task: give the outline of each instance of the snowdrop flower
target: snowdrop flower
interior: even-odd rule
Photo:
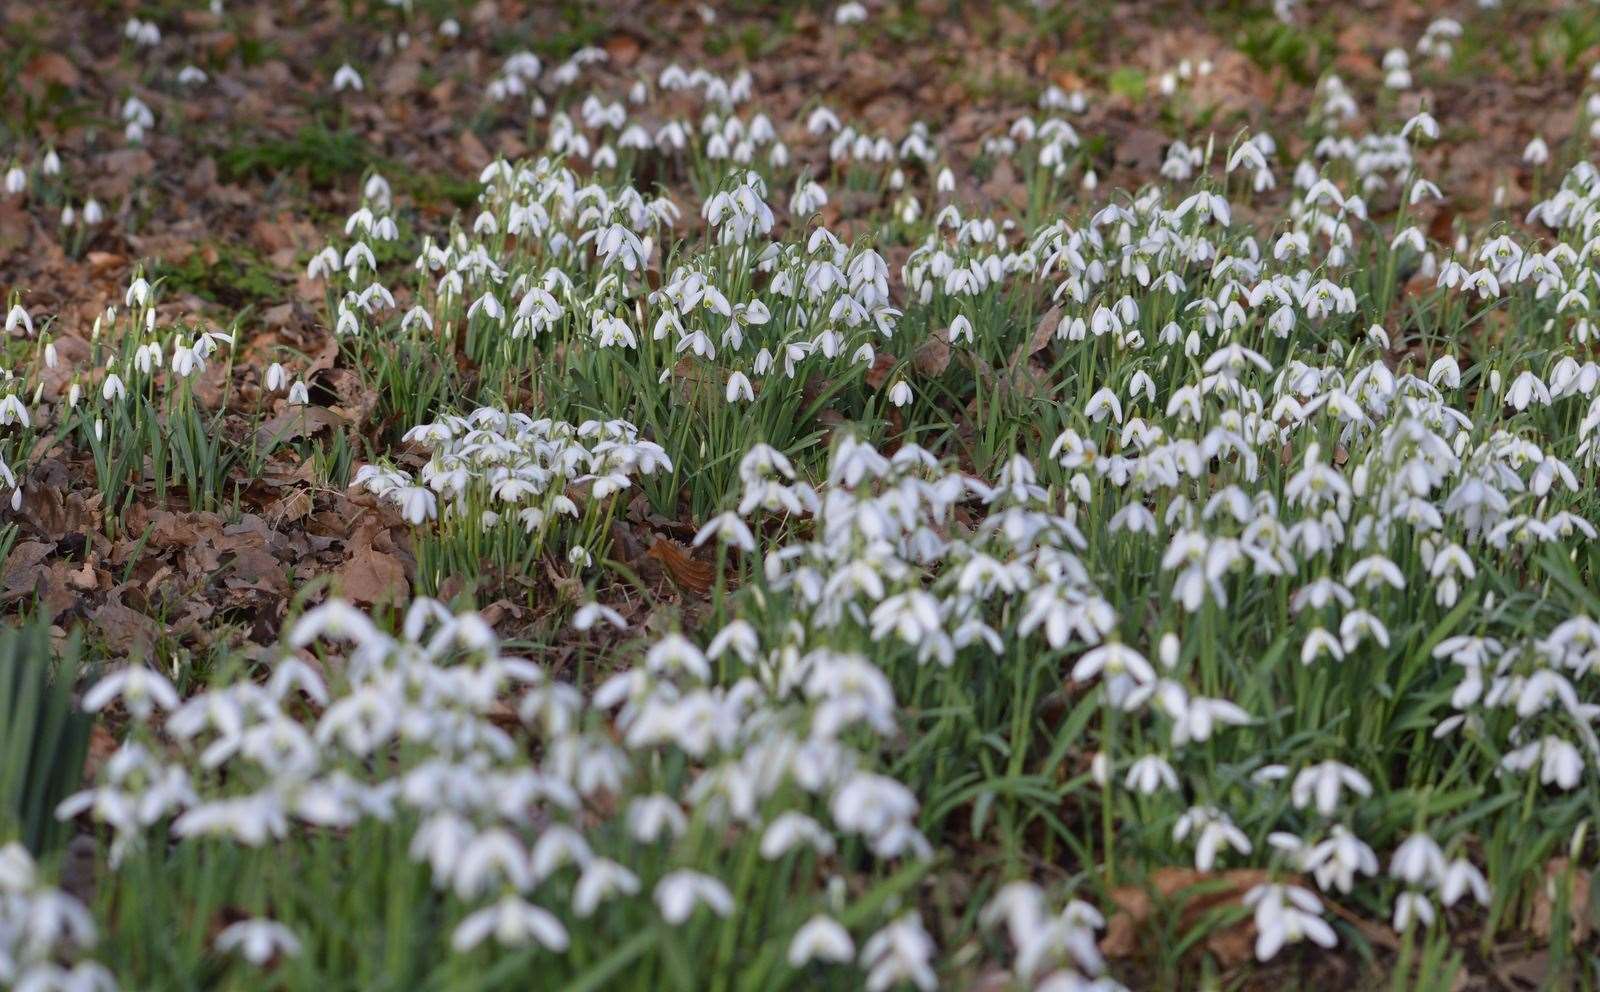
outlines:
[[[342,600],[332,599],[304,613],[291,629],[287,643],[294,648],[304,648],[316,641],[328,638],[347,641],[362,646],[383,646],[385,640],[367,615]]]
[[[598,602],[589,602],[580,607],[573,615],[573,627],[580,631],[587,631],[597,623],[603,621],[618,629],[626,629],[628,624],[619,611]]]
[[[813,960],[839,964],[848,961],[855,955],[855,945],[846,929],[828,916],[819,914],[807,921],[795,934],[789,946],[787,960],[792,968],[800,969]]]
[[[1489,906],[1491,894],[1488,883],[1480,871],[1465,858],[1459,858],[1446,865],[1439,881],[1440,900],[1446,906],[1453,906],[1464,895],[1470,892],[1480,905]]]
[[[276,957],[297,957],[301,951],[300,941],[292,931],[278,922],[268,919],[248,919],[230,925],[222,930],[215,939],[214,946],[221,953],[236,952],[252,964],[259,966],[266,964]]]
[[[175,687],[165,677],[145,667],[129,665],[104,676],[83,697],[83,709],[88,712],[97,712],[119,697],[130,713],[141,722],[147,720],[156,708],[171,710],[177,707],[179,700]]]
[[[1398,933],[1406,933],[1414,923],[1419,923],[1425,928],[1431,927],[1435,921],[1435,911],[1431,903],[1425,895],[1419,892],[1406,891],[1399,894],[1396,898],[1394,909],[1393,928]]]
[[[953,344],[965,339],[969,344],[975,342],[975,337],[972,322],[963,314],[958,314],[951,322],[948,333],[949,341]]]
[[[1348,789],[1361,796],[1369,796],[1372,790],[1369,781],[1355,769],[1336,761],[1329,760],[1305,768],[1295,777],[1291,789],[1291,799],[1296,809],[1304,809],[1315,799],[1316,808],[1321,815],[1330,816],[1337,810],[1342,789]]]
[[[866,20],[868,12],[862,3],[852,0],[842,4],[835,10],[834,21],[838,26],[846,26],[861,23]]]
[[[630,835],[638,842],[646,844],[655,842],[664,835],[679,836],[688,828],[688,820],[676,802],[667,796],[659,794],[635,798],[629,805],[627,818]]]
[[[603,899],[618,895],[633,895],[639,891],[640,883],[636,876],[621,865],[603,858],[594,858],[585,866],[573,892],[573,910],[581,918],[587,918],[593,915]]]
[[[153,22],[143,21],[136,17],[132,17],[126,23],[124,29],[124,37],[136,44],[148,47],[152,47],[159,44],[161,39],[161,32],[159,26]]]
[[[36,867],[29,851],[19,841],[11,841],[0,847],[0,891],[20,892],[35,888],[37,878]]]
[[[866,986],[867,992],[885,992],[902,982],[909,982],[925,992],[932,992],[937,986],[937,978],[930,963],[935,947],[916,913],[912,912],[900,917],[868,939],[860,952],[860,963],[868,972]]]
[[[834,840],[815,820],[796,811],[790,810],[781,814],[771,823],[763,834],[760,850],[763,857],[772,860],[782,857],[801,843],[806,844],[822,854],[831,854],[834,849]]]
[[[1399,845],[1392,857],[1389,872],[1391,876],[1414,886],[1435,884],[1445,872],[1445,865],[1443,856],[1436,842],[1427,834],[1418,832],[1411,835]]]
[[[734,512],[725,512],[714,517],[701,527],[692,541],[693,546],[698,547],[704,544],[713,536],[747,553],[754,552],[756,547],[754,536],[747,524]]]
[[[720,880],[693,870],[684,869],[668,873],[659,881],[654,891],[655,901],[664,919],[670,924],[680,925],[689,918],[697,904],[704,904],[716,915],[726,917],[732,913],[734,904],[732,896]]]
[[[1173,835],[1174,841],[1181,841],[1192,833],[1196,834],[1196,848],[1195,863],[1198,870],[1209,871],[1214,867],[1217,855],[1225,844],[1241,854],[1250,854],[1252,846],[1247,837],[1233,823],[1227,815],[1214,807],[1196,806],[1185,812],[1175,824]]]
[[[1547,736],[1539,743],[1541,756],[1540,780],[1542,784],[1553,784],[1564,790],[1573,790],[1578,784],[1586,767],[1581,751],[1569,742],[1553,736]]]
[[[506,894],[496,902],[470,914],[459,923],[451,937],[451,947],[460,954],[469,951],[491,935],[503,946],[519,946],[535,941],[549,950],[559,952],[567,949],[569,938],[566,929],[555,915],[540,907],[527,902],[515,894]]]
[[[1136,760],[1129,768],[1124,780],[1124,787],[1149,796],[1162,788],[1175,792],[1180,789],[1176,773],[1166,760],[1157,755],[1147,755]]]
[[[33,321],[27,310],[19,304],[14,304],[8,311],[4,327],[6,333],[11,334],[19,328],[22,328],[27,336],[32,337],[35,333]]]
[[[25,428],[31,425],[27,409],[15,394],[8,394],[0,399],[0,426],[8,426],[15,421]]]
[[[363,80],[357,71],[347,63],[341,65],[335,73],[332,80],[332,88],[335,93],[342,92],[348,89],[359,92],[364,89]]]
[[[392,497],[400,507],[402,515],[407,522],[413,525],[418,525],[437,517],[437,500],[432,490],[424,486],[403,486],[393,491]]]
[[[157,343],[151,342],[139,347],[135,352],[133,364],[135,369],[142,374],[149,375],[154,369],[162,366],[163,362],[161,346]]]
[[[1109,642],[1085,653],[1074,665],[1071,675],[1075,681],[1085,682],[1103,673],[1108,677],[1126,674],[1142,684],[1156,681],[1155,671],[1141,654],[1120,642]]]
[[[1351,893],[1357,873],[1371,876],[1377,874],[1378,864],[1375,852],[1342,825],[1335,824],[1328,838],[1313,846],[1307,853],[1307,860],[1312,866],[1312,872],[1319,886],[1325,891],[1332,887],[1346,894]]]
[[[188,378],[204,368],[204,361],[194,349],[175,343],[171,363],[172,370],[179,378]]]
[[[1258,885],[1245,894],[1244,904],[1254,908],[1258,934],[1255,949],[1257,958],[1262,961],[1271,960],[1285,945],[1307,939],[1325,948],[1332,948],[1336,942],[1334,931],[1321,917],[1322,905],[1315,895],[1303,888],[1278,884]]]

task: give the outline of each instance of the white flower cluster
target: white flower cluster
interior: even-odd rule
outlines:
[[[985,924],[992,926],[1003,924],[1015,953],[1013,972],[1018,979],[1041,992],[1123,992],[1124,986],[1101,974],[1105,965],[1094,934],[1106,925],[1103,916],[1092,906],[1080,900],[1072,899],[1058,912],[1050,911],[1044,891],[1031,882],[1011,882],[1001,888],[982,912]]]
[[[767,555],[764,576],[773,591],[790,591],[810,630],[826,632],[843,626],[866,630],[874,642],[896,642],[914,650],[916,661],[952,665],[958,651],[974,645],[1000,655],[1006,638],[989,624],[1016,604],[1010,634],[1024,638],[1038,631],[1056,649],[1073,640],[1096,645],[1115,627],[1116,613],[1095,588],[1076,552],[1086,541],[1071,517],[1048,511],[1046,490],[1037,484],[1031,464],[1019,455],[1009,461],[993,487],[961,473],[945,471],[930,453],[909,443],[887,458],[872,447],[847,436],[836,446],[824,494],[793,480],[793,468],[781,454],[766,446],[754,447],[739,466],[745,489],[738,511],[746,515],[775,511],[814,518],[811,539],[790,541]],[[972,500],[987,508],[971,534],[952,533],[954,508]]]
[[[581,511],[571,492],[582,488],[592,503],[601,503],[630,487],[635,477],[673,468],[661,446],[639,437],[637,429],[625,421],[587,421],[578,425],[485,407],[463,417],[449,416],[409,429],[404,440],[427,446],[433,454],[420,471],[420,480],[404,470],[365,464],[356,472],[351,484],[391,501],[413,525],[439,517],[439,499],[444,501],[445,515],[477,520],[487,530],[499,525],[501,516],[516,520],[525,531],[542,533],[554,516],[578,517]]]
[[[138,666],[108,675],[85,699],[91,709],[119,700],[134,720],[133,733],[107,761],[100,782],[63,802],[61,816],[86,813],[115,830],[119,858],[169,822],[173,841],[210,837],[259,848],[305,833],[377,822],[410,834],[405,846],[467,910],[454,925],[453,946],[463,952],[486,940],[564,950],[570,929],[619,901],[652,900],[663,920],[682,925],[701,907],[725,917],[736,909],[729,845],[745,845],[767,863],[789,862],[802,850],[821,866],[858,838],[880,859],[922,858],[930,848],[913,824],[919,803],[903,785],[877,772],[858,743],[892,731],[895,703],[882,674],[862,658],[788,642],[764,654],[751,625],[736,620],[705,650],[677,634],[650,645],[639,664],[599,685],[592,704],[530,660],[503,654],[491,629],[474,613],[452,615],[436,601],[418,598],[407,611],[399,638],[380,633],[368,616],[336,600],[304,614],[288,635],[286,652],[264,684],[243,678],[180,701],[164,677]],[[793,895],[819,907],[789,949],[791,963],[852,961],[854,941],[828,914],[820,882],[801,872]],[[921,926],[899,919],[865,941],[859,965],[873,975],[930,977],[931,941],[904,939]],[[230,926],[216,941],[258,963],[300,948],[294,933],[259,918]],[[753,675],[716,685],[712,666],[737,659],[755,673],[786,672],[777,682]],[[307,649],[323,652],[328,662],[313,666]]]
[[[115,992],[117,984],[108,969],[82,955],[96,944],[97,929],[89,911],[76,898],[44,882],[31,855],[20,843],[12,842],[0,847],[0,986],[22,990],[69,990],[73,992]]]

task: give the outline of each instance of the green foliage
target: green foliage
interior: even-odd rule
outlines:
[[[1263,18],[1245,26],[1239,33],[1238,49],[1264,70],[1280,69],[1294,82],[1303,86],[1313,85],[1326,67],[1321,63],[1328,48],[1320,43],[1309,29],[1268,18]]]
[[[76,709],[72,697],[79,674],[77,639],[72,640],[59,650],[52,644],[49,625],[39,618],[0,626],[0,840],[18,837],[37,857],[56,849],[70,828],[55,819],[55,806],[80,784],[92,719]]]

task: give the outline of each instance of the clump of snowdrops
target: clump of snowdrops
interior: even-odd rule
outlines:
[[[841,972],[886,988],[904,978],[931,989],[934,948],[919,923],[912,894],[933,853],[916,826],[918,800],[874,760],[898,712],[881,674],[863,657],[791,643],[772,646],[764,663],[752,638],[723,635],[706,648],[675,632],[640,646],[642,656],[586,693],[505,648],[481,618],[419,597],[392,635],[342,601],[323,604],[301,616],[264,672],[239,671],[186,700],[155,670],[136,665],[110,673],[84,696],[91,711],[115,703],[131,717],[131,730],[93,785],[62,803],[62,816],[84,815],[111,830],[113,874],[98,901],[119,936],[111,961],[133,972],[171,977],[267,967],[295,987],[315,987],[335,975],[381,984],[420,974],[449,985],[478,975],[498,987],[528,965],[575,982],[658,987],[716,974],[742,988],[774,988]],[[205,928],[181,925],[222,912],[238,921],[208,940]],[[735,681],[713,679],[715,665],[729,656],[750,667]],[[328,928],[325,913],[333,905],[351,913],[350,928]],[[157,878],[165,879],[157,901],[140,895]],[[177,929],[179,941],[141,941]]]
[[[1388,925],[1397,986],[1449,988],[1473,931],[1483,954],[1545,907],[1554,958],[1589,972],[1568,942],[1595,841],[1600,596],[1595,591],[1600,368],[1593,360],[1600,168],[1569,158],[1522,218],[1429,238],[1423,216],[1442,195],[1416,152],[1442,133],[1431,112],[1382,101],[1362,134],[1357,94],[1334,75],[1320,82],[1297,160],[1270,134],[1176,135],[1140,189],[1102,192],[1074,123],[1087,97],[1052,87],[983,143],[1021,179],[1021,203],[992,209],[955,172],[926,124],[883,135],[820,104],[792,123],[763,113],[752,77],[670,67],[620,94],[575,89],[597,48],[548,69],[529,52],[507,58],[487,97],[528,106],[544,151],[483,169],[478,209],[393,262],[404,221],[386,180],[370,175],[342,234],[310,259],[345,360],[381,398],[386,424],[430,456],[417,473],[376,464],[356,476],[417,528],[426,588],[483,566],[525,570],[548,549],[596,565],[617,499],[636,484],[661,514],[688,512],[715,567],[709,614],[695,630],[635,632],[572,684],[499,642],[481,618],[418,599],[393,628],[335,601],[309,611],[259,670],[242,662],[186,701],[152,668],[119,669],[85,699],[127,711],[132,728],[96,784],[62,808],[104,825],[116,867],[94,910],[116,925],[104,960],[147,983],[203,975],[290,985],[513,984],[530,969],[588,987],[928,987],[977,960],[996,961],[1017,988],[1112,987],[1097,935],[1129,890],[1164,868],[1259,878],[1204,927],[1253,926],[1251,952],[1262,962],[1333,947],[1376,955],[1359,918]],[[156,375],[210,359],[220,339],[155,327],[145,289],[126,299],[128,328],[95,391],[105,405],[78,425],[108,492],[144,470],[118,461],[117,439],[148,436]],[[1151,950],[1168,985],[1189,975],[1181,951],[1204,937],[1171,914]],[[846,236],[821,217],[842,194],[876,194],[880,207]],[[1405,92],[1422,68],[1400,49],[1385,58],[1386,89]],[[629,624],[599,600],[572,617],[580,632]],[[1437,56],[1459,32],[1430,26],[1417,54]],[[1181,67],[1157,86],[1180,110],[1187,78]],[[0,426],[30,428],[19,386]],[[646,165],[693,198],[641,186]],[[192,503],[217,487],[183,466]],[[938,884],[953,861],[966,888]]]
[[[446,576],[475,577],[486,561],[502,575],[529,574],[540,554],[552,547],[582,570],[604,554],[617,503],[632,488],[635,478],[671,470],[673,464],[658,444],[640,438],[637,428],[625,421],[587,421],[577,425],[484,407],[464,417],[451,416],[410,429],[403,439],[427,446],[432,455],[416,477],[401,469],[367,465],[357,470],[351,487],[372,492],[396,507],[409,523],[422,527],[418,544],[419,574],[435,588]]]

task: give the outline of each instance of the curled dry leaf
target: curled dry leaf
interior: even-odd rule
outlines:
[[[1028,344],[1026,354],[1030,357],[1041,350],[1055,337],[1061,321],[1062,315],[1060,306],[1052,306],[1040,319]]]
[[[304,489],[297,489],[283,495],[266,508],[265,517],[273,527],[280,528],[286,524],[297,522],[309,514],[312,508],[312,500],[309,492]]]
[[[53,543],[37,541],[24,541],[15,545],[6,559],[0,575],[0,601],[8,601],[25,597],[34,591],[36,578],[41,564],[56,550]]]
[[[619,66],[625,68],[632,65],[638,58],[641,52],[641,46],[638,40],[628,33],[618,32],[605,39],[603,46],[613,62]]]
[[[702,594],[710,590],[714,579],[714,570],[709,564],[693,559],[685,548],[675,542],[658,536],[646,554],[660,563],[676,584],[693,593]]]
[[[912,365],[920,375],[931,377],[938,377],[948,368],[951,358],[951,350],[949,342],[949,332],[946,327],[933,331],[928,338],[913,351],[911,358]]]
[[[20,77],[23,87],[35,95],[42,94],[51,83],[67,89],[78,86],[82,75],[67,57],[57,52],[41,52],[23,67]]]

